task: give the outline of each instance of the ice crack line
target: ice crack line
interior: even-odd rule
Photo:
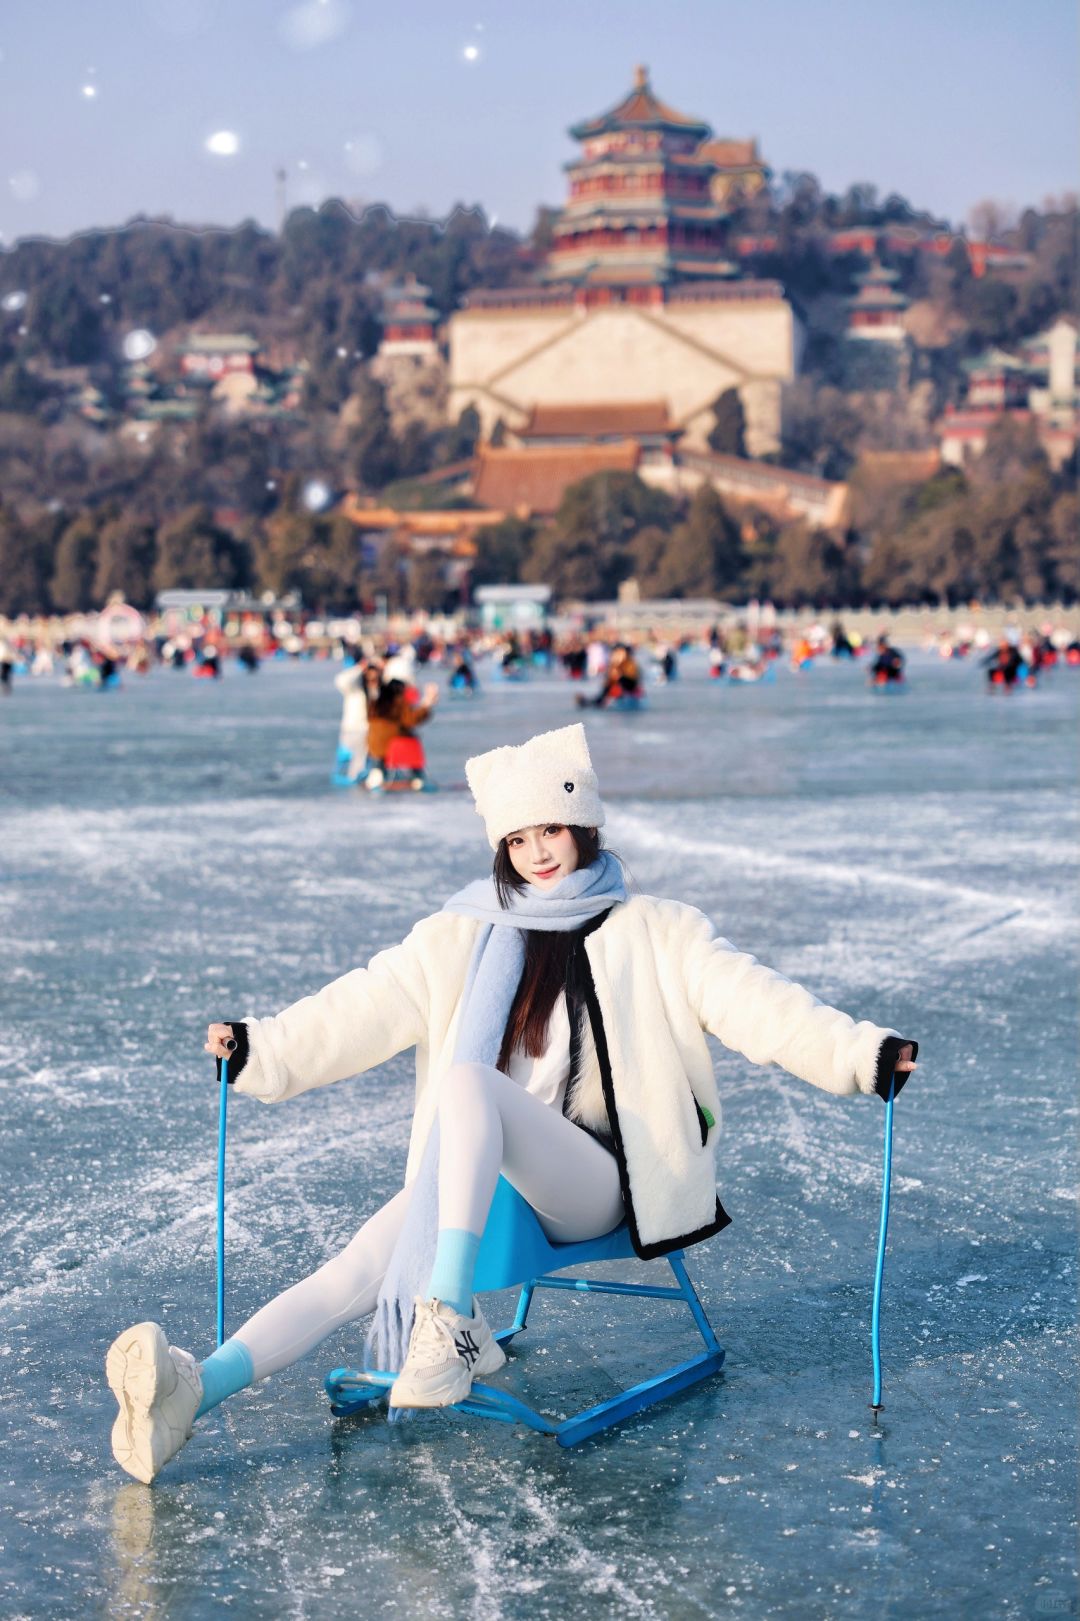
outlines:
[[[665,828],[660,830],[636,814],[622,811],[618,820],[645,849],[659,844],[665,850],[699,858],[703,856],[745,872],[759,872],[799,879],[825,880],[844,887],[882,889],[894,894],[899,890],[916,895],[997,910],[1003,897],[972,886],[943,881],[940,877],[925,877],[896,871],[893,866],[846,864],[804,856],[795,856],[740,844],[689,838]],[[1072,920],[1069,914],[1050,904],[1027,904],[995,922],[978,926],[990,928],[1023,914],[1031,924],[1062,924]]]

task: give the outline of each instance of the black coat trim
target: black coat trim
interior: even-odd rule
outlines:
[[[228,1057],[226,1078],[229,1085],[234,1084],[246,1067],[250,1056],[250,1043],[246,1023],[238,1020],[231,1022],[230,1027],[237,1045],[235,1051]]]
[[[602,924],[608,913],[604,913],[581,931],[579,945],[574,954],[573,970],[585,1002],[600,1070],[603,1093],[612,1135],[611,1147],[616,1159],[627,1225],[635,1253],[642,1259],[652,1259],[690,1246],[712,1236],[730,1224],[731,1219],[717,1196],[715,1218],[694,1232],[649,1244],[643,1242],[638,1231],[625,1152],[615,1098],[606,1034],[591,969],[583,943],[584,937]],[[699,1119],[703,1129],[708,1131],[699,1107]]]
[[[563,1098],[562,1112],[564,1117],[589,1135],[608,1152],[615,1154],[610,1132],[605,1133],[590,1126],[575,1118],[571,1112],[581,1072],[583,1021],[588,1017],[580,962],[584,959],[584,938],[602,923],[608,913],[604,912],[592,919],[573,934],[567,960],[565,982],[565,991],[570,1028],[569,1075]]]
[[[902,1046],[910,1044],[912,1048],[912,1062],[918,1057],[918,1042],[909,1039],[886,1036],[882,1042],[877,1059],[875,1079],[875,1092],[884,1101],[888,1101],[890,1084],[894,1078],[894,1071]],[[894,1097],[898,1096],[903,1086],[910,1077],[910,1071],[895,1073]]]

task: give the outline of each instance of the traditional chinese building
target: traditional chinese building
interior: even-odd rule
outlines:
[[[1039,333],[1021,346],[1020,356],[1028,375],[1030,387],[1028,401],[1033,411],[1042,416],[1074,420],[1080,398],[1080,372],[1078,368],[1078,324],[1076,316],[1058,316],[1049,328]]]
[[[629,404],[605,404],[554,406],[540,405],[533,408],[526,424],[513,434],[514,441],[527,448],[546,446],[576,447],[633,440],[644,450],[670,453],[679,435],[663,399]]]
[[[723,210],[713,201],[710,184],[717,168],[700,150],[710,132],[707,124],[674,111],[653,94],[645,69],[639,67],[632,92],[610,111],[572,126],[570,135],[583,146],[581,156],[567,164],[570,195],[554,226],[553,241],[541,278],[548,282],[568,281],[602,289],[625,286],[630,301],[661,302],[661,286],[682,277],[711,277],[731,269],[723,259]]]
[[[549,518],[554,516],[568,488],[598,473],[632,473],[640,470],[641,448],[630,439],[615,443],[567,446],[547,445],[527,449],[481,446],[477,455],[471,495],[477,506],[523,517]]]
[[[1029,409],[998,410],[992,409],[957,409],[949,407],[938,422],[940,452],[943,463],[963,467],[983,453],[991,430],[1000,422],[1009,422],[1022,426],[1033,424],[1039,442],[1053,468],[1061,467],[1075,451],[1078,440],[1076,417],[1061,421],[1037,415]]]
[[[1038,438],[1052,465],[1058,467],[1074,453],[1080,428],[1077,409],[1080,393],[1077,358],[1078,338],[1076,318],[1060,315],[1050,327],[1025,341],[1015,354],[994,347],[964,364],[968,385],[962,406],[948,408],[938,423],[942,459],[958,467],[983,453],[990,430],[1001,421],[1033,425]]]
[[[992,408],[999,409],[1027,406],[1029,385],[1028,371],[1024,364],[1013,356],[998,348],[992,348],[961,364],[966,376],[967,404],[972,409]]]
[[[447,394],[447,370],[438,339],[439,313],[431,301],[431,289],[409,272],[402,281],[391,281],[373,274],[370,280],[381,287],[381,342],[370,364],[370,373],[384,385],[386,402],[395,432],[404,432],[410,423],[423,422],[437,430],[445,421]]]
[[[437,352],[436,331],[438,312],[430,302],[431,290],[410,272],[402,282],[390,285],[383,292],[382,333],[378,354],[391,357],[408,356],[424,359],[433,358]]]
[[[712,198],[726,211],[730,210],[752,199],[768,187],[772,173],[759,154],[756,139],[731,139],[714,137],[705,142],[699,150],[699,155],[713,165],[714,170],[710,183]]]
[[[759,456],[779,447],[782,385],[797,373],[802,333],[779,282],[737,279],[725,248],[725,211],[713,188],[732,152],[710,153],[711,131],[705,121],[679,113],[654,94],[645,69],[639,69],[632,90],[610,110],[571,128],[581,154],[567,165],[570,193],[556,223],[550,252],[533,285],[473,292],[449,322],[450,418],[469,405],[477,409],[485,436],[500,422],[510,435],[520,435],[537,407],[588,407],[604,409],[662,401],[673,432],[703,446],[713,422],[712,407],[721,393],[734,387],[743,402],[748,449]]]
[[[898,289],[899,273],[887,268],[875,259],[868,270],[854,278],[860,289],[850,303],[848,319],[848,335],[852,338],[901,343],[907,339],[902,317],[910,302]]]
[[[259,347],[257,340],[246,334],[220,334],[195,332],[191,334],[186,342],[178,350],[181,374],[188,380],[215,383],[227,375],[238,373],[255,375],[255,360]]]
[[[768,463],[706,451],[679,450],[670,463],[643,459],[638,472],[644,482],[681,498],[708,484],[729,504],[769,513],[782,523],[800,518],[825,531],[844,530],[850,519],[849,485]]]

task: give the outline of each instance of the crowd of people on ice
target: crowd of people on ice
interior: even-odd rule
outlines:
[[[397,633],[332,633],[322,621],[301,618],[222,627],[208,619],[179,630],[150,629],[141,638],[119,642],[91,632],[69,635],[0,626],[0,692],[10,696],[15,676],[61,676],[65,686],[107,689],[117,687],[125,674],[144,676],[161,666],[212,681],[221,677],[229,660],[251,675],[266,661],[323,660],[345,664],[337,683],[344,697],[355,689],[350,721],[342,726],[342,743],[359,752],[359,697],[364,701],[364,727],[376,719],[375,748],[365,751],[382,770],[391,744],[399,743],[394,759],[419,758],[422,751],[401,743],[427,719],[439,690],[432,682],[422,694],[413,682],[416,670],[442,668],[452,696],[476,695],[483,681],[522,682],[535,673],[559,668],[584,690],[576,697],[579,707],[631,709],[644,705],[647,685],[677,681],[680,657],[704,646],[711,681],[749,683],[772,679],[785,662],[795,672],[807,671],[821,658],[862,662],[873,686],[901,686],[906,676],[905,657],[885,633],[865,639],[839,620],[783,629],[778,624],[716,624],[694,637],[655,630],[645,633],[637,644],[605,627],[556,633],[549,626],[532,630],[483,630],[460,626],[443,635],[421,621]],[[973,623],[927,633],[922,646],[945,659],[981,663],[991,690],[1033,685],[1054,664],[1080,665],[1080,636],[1066,626],[1046,622],[1025,630],[1013,625],[997,636]],[[383,681],[379,674],[392,665],[393,673]]]

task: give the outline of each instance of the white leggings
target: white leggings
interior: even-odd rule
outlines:
[[[482,1233],[500,1173],[535,1209],[545,1232],[555,1242],[567,1242],[599,1236],[612,1230],[624,1217],[616,1160],[597,1140],[499,1071],[479,1063],[453,1065],[440,1085],[439,1226]],[[321,1268],[268,1303],[235,1333],[253,1357],[255,1380],[275,1373],[308,1353],[335,1329],[374,1310],[382,1280],[405,1216],[412,1189],[407,1185],[363,1225],[344,1250]]]

